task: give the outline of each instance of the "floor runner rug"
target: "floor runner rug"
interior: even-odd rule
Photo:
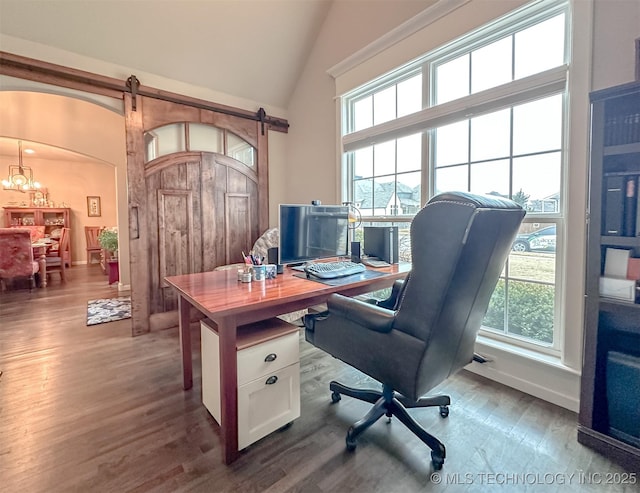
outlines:
[[[131,318],[131,300],[130,296],[116,298],[89,300],[87,308],[87,326],[95,325],[124,319]]]

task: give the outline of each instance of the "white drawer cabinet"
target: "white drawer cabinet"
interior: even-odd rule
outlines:
[[[240,450],[297,418],[300,414],[299,357],[299,341],[298,328],[278,319],[270,320],[238,328],[237,358],[238,376],[238,446]],[[218,337],[214,323],[202,320],[201,325],[202,396],[203,403],[216,421],[220,423],[220,405],[219,350]]]

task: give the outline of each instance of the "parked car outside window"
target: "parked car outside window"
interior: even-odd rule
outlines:
[[[517,235],[512,247],[513,251],[519,252],[540,251],[546,251],[555,252],[556,248],[556,226],[555,224],[530,233]]]

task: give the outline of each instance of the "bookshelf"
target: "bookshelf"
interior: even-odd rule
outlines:
[[[632,258],[640,257],[640,120],[640,81],[591,93],[591,147],[586,279],[584,348],[578,433],[578,441],[608,456],[630,470],[638,470],[640,466],[640,308],[636,283],[631,279],[631,299],[614,298],[601,284],[608,248],[627,250]]]

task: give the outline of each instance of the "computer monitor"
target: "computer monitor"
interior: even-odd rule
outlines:
[[[281,204],[279,212],[279,264],[286,264],[302,263],[308,261],[323,258],[344,256],[348,255],[348,207],[335,205],[309,205]]]

